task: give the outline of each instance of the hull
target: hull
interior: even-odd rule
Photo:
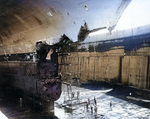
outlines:
[[[38,71],[37,64],[37,62],[25,61],[3,61],[1,62],[0,63],[0,84],[3,86],[12,86],[20,89],[27,93],[27,94],[36,96],[37,97],[42,100],[47,101],[45,102],[55,101],[60,98],[61,92],[61,80],[55,78],[47,80],[43,79],[42,80]]]
[[[63,1],[57,0],[11,0],[7,1],[5,0],[1,0],[0,3],[0,55],[5,54],[26,53],[30,52],[34,52],[34,47],[36,42],[40,40],[44,41],[48,41],[50,45],[57,42],[59,38],[60,38],[62,34],[66,34],[72,41],[83,40],[84,39],[78,39],[81,37],[77,37],[81,27],[87,22],[88,29],[87,30],[91,31],[95,29],[103,27],[107,27],[107,29],[111,31],[116,25],[122,14],[128,5],[130,4],[131,0],[104,0],[106,1],[100,0],[75,0],[77,1],[71,0],[65,0]],[[84,32],[83,35],[84,37]]]

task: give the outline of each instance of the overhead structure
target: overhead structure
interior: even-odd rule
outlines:
[[[1,0],[0,3],[0,55],[5,54],[10,54],[25,53],[32,52],[36,49],[34,47],[36,42],[40,41],[38,40],[47,41],[51,45],[57,42],[61,35],[65,34],[74,41],[80,40],[78,36],[79,36],[80,28],[82,25],[83,27],[86,22],[88,31],[92,31],[93,29],[102,28],[107,28],[110,32],[115,27],[124,10],[130,4],[131,0],[92,0],[62,0],[64,1],[56,0]],[[84,37],[84,34],[80,35]]]

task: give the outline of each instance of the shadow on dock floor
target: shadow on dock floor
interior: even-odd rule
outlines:
[[[148,90],[144,90],[133,87],[124,86],[119,84],[111,84],[103,82],[91,81],[89,83],[85,83],[81,84],[81,87],[84,88],[92,90],[101,90],[112,89],[112,90],[106,93],[108,95],[128,101],[128,102],[136,104],[143,107],[150,108],[150,91]]]
[[[12,88],[12,87],[8,87],[4,89],[0,89],[0,110],[7,118],[12,119],[59,119],[56,116],[48,114],[49,113],[45,112],[44,107],[37,104],[32,101],[30,101],[30,100],[26,98],[26,94],[23,93],[23,91],[15,89]],[[20,97],[22,100],[22,104],[20,104]]]

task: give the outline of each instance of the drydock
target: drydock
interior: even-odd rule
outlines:
[[[124,118],[132,119],[135,118],[141,119],[142,118],[149,119],[150,117],[150,108],[149,110],[150,101],[136,96],[132,93],[130,88],[120,86],[120,85],[98,84],[99,83],[93,84],[95,85],[86,83],[79,86],[72,86],[64,84],[62,86],[63,88],[61,97],[55,102],[54,115],[52,116],[51,114],[44,111],[44,107],[39,106],[35,102],[31,102],[27,101],[24,97],[22,97],[23,101],[21,106],[20,103],[19,97],[22,94],[18,94],[20,93],[12,94],[8,93],[8,95],[4,94],[5,96],[0,95],[0,107],[1,111],[7,118],[12,119],[67,119],[71,119],[69,118],[75,119],[86,118],[95,119],[99,119]],[[8,88],[7,91],[9,90]]]
[[[150,17],[148,13],[150,1],[130,0],[62,0],[64,1],[56,0],[1,0],[0,3],[0,118],[13,119],[79,119],[83,118],[88,119],[107,119],[116,118],[114,119],[126,118],[131,119],[136,118],[140,119],[143,118],[150,119],[150,42]],[[143,23],[142,25],[137,23]]]

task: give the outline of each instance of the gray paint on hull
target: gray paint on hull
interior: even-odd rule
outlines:
[[[75,42],[81,26],[86,22],[89,30],[93,30],[93,29],[106,26],[108,28],[114,27],[118,21],[124,10],[132,0],[105,0],[106,1],[100,0],[75,0],[77,1],[71,0],[67,0],[63,1],[57,0],[30,0],[26,0],[26,1],[10,10],[9,10],[2,15],[0,17],[0,54],[7,54],[18,53],[33,52],[35,43],[39,40],[45,40],[50,42],[51,44],[59,39],[62,34],[65,34]]]

